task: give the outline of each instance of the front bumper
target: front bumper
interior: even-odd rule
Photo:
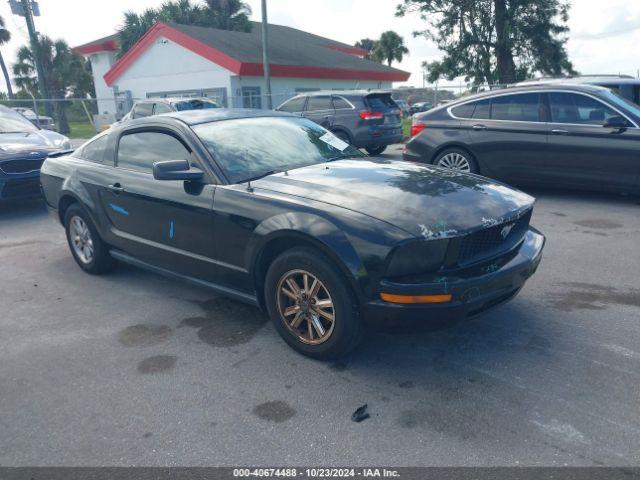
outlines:
[[[28,172],[30,173],[6,175],[0,174],[0,201],[5,200],[16,200],[34,198],[40,197],[42,195],[40,187],[40,171]]]
[[[433,276],[420,283],[403,284],[384,281],[380,283],[380,292],[401,295],[425,295],[452,294],[452,300],[446,303],[436,304],[396,304],[377,299],[364,305],[365,318],[373,320],[423,319],[454,320],[477,315],[506,302],[515,296],[537,269],[542,257],[542,252],[545,242],[545,237],[531,226],[518,250],[497,260],[463,270],[447,276]]]

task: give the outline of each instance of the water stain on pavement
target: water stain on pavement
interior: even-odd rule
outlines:
[[[397,424],[402,428],[411,429],[423,427],[436,431],[436,432],[465,440],[476,438],[477,434],[478,425],[474,425],[474,422],[468,418],[459,417],[452,415],[445,410],[430,407],[428,408],[420,408],[401,412],[397,420]]]
[[[283,401],[279,400],[275,401],[269,401],[258,405],[254,407],[253,412],[259,418],[277,423],[285,422],[295,416],[296,412],[290,405]]]
[[[155,356],[149,357],[141,361],[137,367],[137,371],[142,374],[150,374],[165,373],[173,369],[177,360],[176,356],[159,355],[161,356]]]
[[[559,212],[551,212],[551,214],[552,214],[559,217],[567,217],[567,214],[566,214]]]
[[[122,330],[118,335],[119,342],[123,345],[129,347],[141,347],[155,345],[165,342],[170,337],[172,330],[169,326],[163,325],[141,324],[130,326]]]
[[[580,226],[587,228],[596,229],[610,229],[623,228],[625,225],[606,219],[598,219],[587,219],[579,221],[574,221],[573,223]]]
[[[559,311],[570,312],[578,310],[603,310],[613,305],[619,305],[640,307],[640,289],[621,290],[614,287],[596,284],[576,282],[566,282],[559,284],[567,288],[563,291],[552,294],[552,307]]]
[[[196,302],[206,314],[200,317],[190,317],[183,320],[180,325],[198,329],[197,335],[203,342],[216,347],[231,347],[249,342],[258,331],[263,327],[267,320],[266,316],[256,308],[227,298],[220,297]]]

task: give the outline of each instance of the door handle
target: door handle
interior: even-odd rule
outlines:
[[[124,189],[119,182],[114,184],[108,185],[108,190],[116,194],[118,194],[124,192]]]
[[[557,129],[553,129],[551,132],[552,134],[557,135],[567,135],[569,132],[566,130]]]
[[[477,124],[472,126],[473,130],[481,131],[482,130],[487,130],[487,127],[485,125]]]

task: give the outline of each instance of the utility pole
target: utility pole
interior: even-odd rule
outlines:
[[[40,45],[37,35],[33,18],[33,14],[31,0],[21,0],[22,9],[27,25],[32,50],[36,67],[40,96],[44,99],[48,98],[48,91],[45,78],[44,71],[42,64],[42,59]],[[47,102],[45,102],[45,109],[48,116],[52,116],[52,110],[51,105]]]
[[[266,87],[266,95],[267,107],[270,111],[273,108],[271,91],[270,72],[268,52],[268,33],[267,10],[266,0],[262,0],[262,39],[263,61],[263,68]]]

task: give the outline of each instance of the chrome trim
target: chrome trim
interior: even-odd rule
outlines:
[[[598,127],[600,125],[590,124],[576,124],[552,122],[552,121],[547,122],[539,121],[535,122],[529,121],[504,120],[494,119],[480,119],[460,117],[455,116],[450,110],[473,102],[505,96],[538,93],[536,94],[549,93],[568,93],[586,96],[603,104],[618,113],[634,126],[628,128],[640,128],[637,123],[632,120],[624,113],[617,108],[599,98],[588,93],[571,90],[554,89],[552,90],[528,91],[508,92],[498,93],[494,95],[489,95],[479,98],[470,99],[448,107],[447,112],[453,119],[462,120],[473,120],[499,122],[535,124],[552,124],[561,125],[584,126]]]

